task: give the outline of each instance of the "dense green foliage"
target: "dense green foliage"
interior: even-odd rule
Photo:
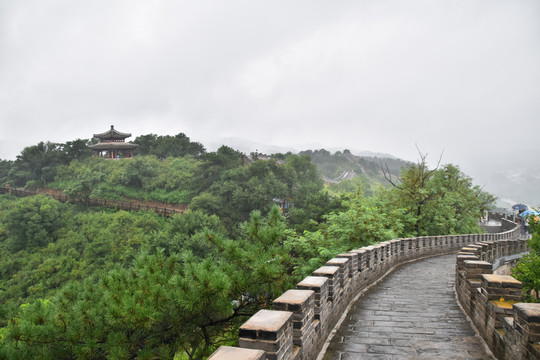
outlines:
[[[191,156],[197,158],[206,152],[203,145],[197,142],[192,142],[184,133],[180,133],[174,136],[167,135],[165,136],[159,136],[155,134],[142,135],[134,139],[134,143],[139,145],[135,152],[137,155],[152,155],[162,159],[169,157],[178,157]]]
[[[0,355],[8,359],[27,358],[55,359],[64,358],[91,359],[170,359],[178,352],[191,359],[203,358],[212,352],[217,342],[229,343],[231,334],[223,329],[235,328],[258,308],[266,306],[287,287],[288,254],[283,245],[285,235],[283,220],[275,208],[266,219],[254,213],[251,221],[243,226],[243,240],[231,240],[207,232],[207,242],[216,248],[215,255],[203,259],[196,257],[189,251],[166,255],[164,250],[142,251],[135,259],[131,267],[114,266],[111,270],[101,273],[97,279],[88,278],[79,283],[71,282],[49,300],[38,300],[22,307],[17,317],[1,331],[5,344]]]
[[[524,300],[532,302],[540,302],[540,223],[537,217],[530,217],[528,220],[528,226],[531,232],[532,236],[528,243],[530,250],[530,254],[521,258],[513,270],[513,274],[523,285]]]
[[[151,212],[127,212],[64,204],[43,195],[23,199],[0,194],[0,359],[204,359],[222,344],[235,344],[238,326],[259,309],[270,306],[273,299],[338,253],[397,237],[478,232],[477,219],[493,198],[473,185],[471,180],[451,164],[431,171],[423,162],[405,169],[390,187],[376,186],[366,177],[333,186],[331,197],[311,156],[287,154],[244,166],[242,154],[226,146],[207,154],[199,143],[191,143],[185,135],[159,137],[153,134],[138,138],[140,155],[132,159],[110,160],[89,157],[75,150],[70,161],[58,156],[61,146],[36,146],[12,162],[0,162],[0,176],[16,186],[42,184],[64,190],[69,196],[77,198],[136,199],[189,204],[189,211],[167,219]],[[318,150],[313,156],[352,158],[350,153],[330,155]],[[37,172],[31,166],[50,166]]]
[[[90,141],[78,139],[64,144],[46,142],[48,143],[41,142],[34,146],[30,146],[23,149],[21,153],[14,162],[9,162],[9,169],[5,169],[2,177],[3,184],[8,183],[14,186],[42,186],[54,180],[57,167],[61,165],[66,165],[74,160],[87,158],[91,156],[92,152],[87,146]]]
[[[190,157],[178,158],[170,158],[159,160],[153,156],[139,156],[125,161],[110,161],[98,158],[89,158],[82,161],[74,161],[68,166],[59,166],[55,180],[49,186],[65,190],[67,194],[83,198],[89,197],[116,200],[137,199],[158,201],[168,203],[186,203],[193,193],[192,185],[201,162]]]
[[[38,196],[20,199],[3,196],[0,205],[0,300],[4,307],[4,312],[27,301],[51,295],[69,280],[80,280],[119,264],[129,265],[142,245],[154,241],[154,236],[162,226],[163,219],[152,213],[102,212],[78,212],[73,207],[44,196]]]
[[[9,210],[5,213],[5,229],[11,235],[9,245],[12,250],[16,251],[36,247],[42,247],[56,240],[64,221],[62,213],[66,207],[57,201],[43,195],[39,195],[34,197],[25,198],[18,202]]]
[[[478,219],[482,216],[484,211],[489,210],[493,205],[495,198],[472,184],[472,179],[461,172],[458,167],[449,164],[436,169],[430,170],[424,160],[418,164],[413,165],[403,172],[397,181],[392,181],[393,187],[385,193],[385,210],[398,209],[395,205],[406,210],[401,219],[404,226],[404,232],[406,236],[423,236],[443,234],[453,234],[476,233],[481,231],[478,225]]]

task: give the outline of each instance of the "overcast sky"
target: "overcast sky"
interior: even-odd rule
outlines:
[[[241,137],[257,142],[301,149],[320,147],[383,152],[413,161],[418,158],[416,146],[435,159],[444,151],[443,162],[451,162],[466,168],[489,157],[538,148],[540,134],[540,0],[438,0],[246,1],[50,0],[0,0],[0,159],[14,159],[24,147],[43,141],[65,142],[108,130],[111,126],[135,136],[146,134],[173,135],[181,132],[204,145],[223,137]]]

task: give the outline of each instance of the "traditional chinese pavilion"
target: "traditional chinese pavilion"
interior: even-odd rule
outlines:
[[[140,145],[127,142],[125,142],[125,139],[131,136],[131,133],[123,133],[115,130],[113,125],[111,125],[111,129],[103,133],[92,135],[101,141],[99,143],[89,146],[93,151],[93,155],[111,159],[128,158],[133,157],[133,150],[137,148]]]

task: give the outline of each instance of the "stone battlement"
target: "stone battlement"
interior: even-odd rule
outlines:
[[[519,240],[520,228],[514,223],[510,230],[499,233],[423,237],[392,240],[354,250],[337,256],[297,284],[297,290],[289,290],[275,300],[273,306],[274,310],[261,310],[240,327],[239,336],[239,347],[221,347],[212,355],[211,360],[221,360],[234,359],[238,360],[259,359],[282,360],[304,360],[317,358],[331,332],[355,299],[393,270],[398,265],[424,258],[461,250],[457,260],[462,272],[466,261],[489,260],[492,256],[505,255],[526,250],[525,240]],[[488,270],[486,264],[478,264],[476,268],[468,263],[471,274],[478,274]]]
[[[493,263],[498,263],[498,259],[525,252],[527,250],[523,240],[517,241],[504,240],[496,242],[480,242],[462,249],[457,257],[456,276],[456,291],[458,300],[476,328],[497,359],[514,360],[540,359],[540,304],[520,303],[522,284],[512,276],[493,274],[494,268]]]

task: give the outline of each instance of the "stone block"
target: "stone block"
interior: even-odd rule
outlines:
[[[464,260],[464,267],[465,277],[470,280],[478,278],[483,274],[492,274],[492,264],[488,262],[484,261],[472,260]]]
[[[453,236],[455,243],[456,247],[459,247],[464,246],[470,242],[471,240],[474,241],[471,237],[468,237],[464,235],[460,235],[456,236]]]
[[[390,246],[389,248],[389,243],[386,241],[378,244],[380,251],[380,262],[385,264],[386,263],[388,262],[389,254]]]
[[[256,339],[271,340],[276,340],[282,337],[290,328],[292,324],[292,317],[293,313],[288,311],[282,311],[266,310],[260,310],[241,326],[239,330],[239,337],[242,338]]]
[[[336,266],[340,268],[341,268],[341,277],[342,283],[341,281],[341,286],[343,286],[343,282],[350,277],[351,270],[351,263],[350,259],[346,258],[341,258],[337,257],[332,259],[331,259],[324,265],[327,266]]]
[[[335,257],[340,258],[345,258],[349,260],[350,261],[349,276],[349,277],[353,277],[358,273],[359,263],[358,265],[359,254],[355,252],[351,251],[351,252],[339,254]]]
[[[217,351],[212,354],[208,360],[265,360],[265,352],[261,350],[248,349],[235,347],[225,346],[220,346]]]
[[[488,261],[487,254],[488,256],[488,244],[484,242],[478,242],[480,243],[476,243],[476,245],[481,246],[480,251],[480,256],[481,260],[486,261]]]
[[[502,329],[504,325],[504,318],[512,315],[512,302],[502,301],[496,300],[492,300],[487,302],[487,306],[485,310],[488,319],[488,323],[491,327],[491,330]]]
[[[503,275],[487,274],[481,275],[482,287],[485,293],[488,300],[496,300],[503,298],[508,301],[519,301],[521,298],[521,292],[522,286],[521,282],[510,276]]]
[[[411,245],[411,251],[414,257],[415,256],[416,256],[418,252],[418,246],[419,248],[418,242],[419,244],[419,238],[412,238],[410,239]]]
[[[461,248],[460,252],[470,253],[477,256],[481,259],[481,246],[478,246],[474,244],[469,244],[464,247]]]
[[[378,260],[378,249],[371,245],[364,248],[368,251],[366,253],[367,257],[366,262],[367,260],[368,267],[371,271],[375,271],[377,266]]]
[[[391,264],[395,264],[398,262],[400,253],[400,248],[401,240],[399,239],[394,239],[389,241],[390,243],[391,250],[390,251],[390,258]]]
[[[457,260],[457,267],[459,271],[465,267],[465,262],[466,260],[477,261],[479,260],[478,256],[474,255],[470,253],[458,253],[456,260]]]
[[[521,335],[525,342],[534,343],[540,342],[540,303],[518,303],[513,306],[514,324],[515,327]]]
[[[292,321],[293,313],[287,311],[263,310],[259,311],[240,327],[239,332],[239,346],[245,348],[262,350],[266,352],[266,359],[284,360],[292,359],[293,338],[292,329]]]
[[[297,285],[297,289],[304,290],[310,290],[314,291],[315,315],[316,318],[320,318],[318,316],[321,307],[326,307],[326,303],[328,300],[329,283],[329,279],[325,277],[317,276],[308,276],[301,281]]]
[[[278,310],[289,311],[295,313],[300,313],[308,311],[308,309],[314,305],[314,301],[315,293],[313,290],[305,290],[291,289],[293,290],[288,290],[276,299],[273,302],[273,309]]]
[[[312,290],[303,290],[293,289],[287,291],[279,297],[273,301],[273,308],[276,310],[293,311],[292,323],[293,327],[293,344],[295,345],[302,346],[309,342],[314,335],[314,304],[315,292]]]
[[[364,267],[365,272],[367,272],[371,270],[373,266],[373,260],[372,247],[368,246],[367,247],[363,247],[362,249],[364,252],[363,256],[365,265],[365,269]]]
[[[329,301],[336,302],[339,300],[339,296],[341,293],[341,285],[342,281],[341,276],[341,268],[337,266],[323,266],[313,272],[313,276],[318,276],[325,277],[329,279],[329,292],[328,297]]]
[[[358,271],[361,273],[365,271],[366,267],[365,255],[366,251],[365,249],[354,249],[356,250],[352,250],[351,253],[356,253],[358,256]]]

